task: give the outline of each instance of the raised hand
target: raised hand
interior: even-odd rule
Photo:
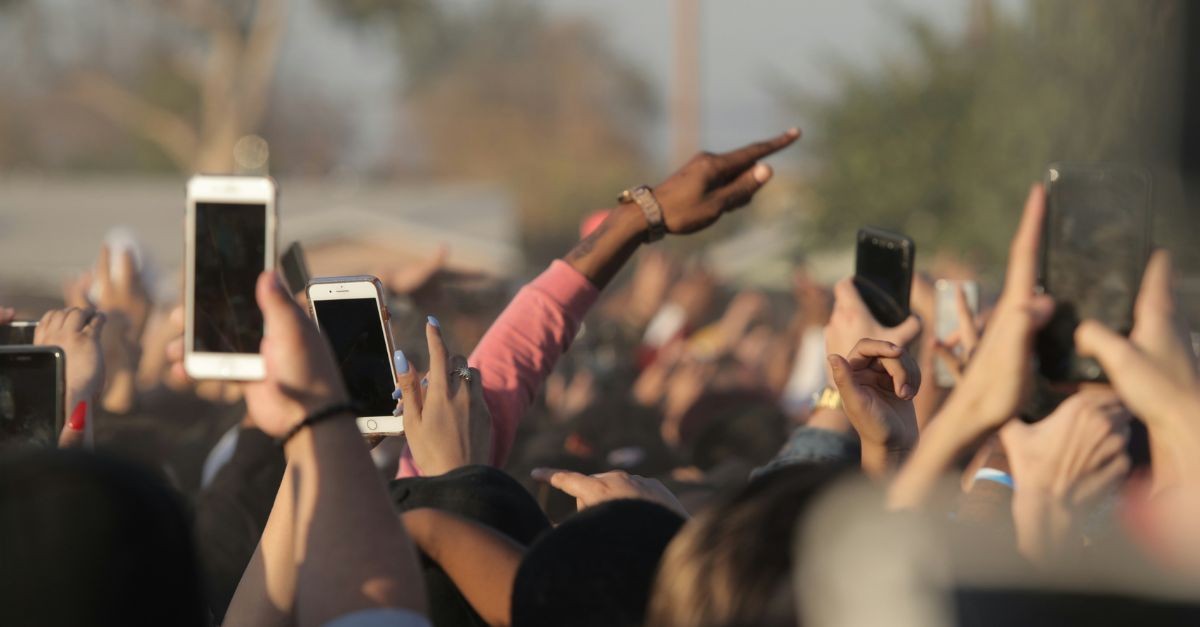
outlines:
[[[61,347],[66,354],[66,382],[68,399],[92,401],[102,390],[104,379],[104,363],[100,343],[100,335],[105,322],[105,315],[90,309],[69,308],[60,310],[51,310],[42,317],[35,330],[34,345]]]
[[[827,354],[847,355],[862,338],[871,338],[890,342],[899,346],[906,346],[920,334],[922,327],[921,321],[916,316],[911,316],[898,326],[888,328],[876,321],[862,300],[850,277],[836,283],[834,290],[835,299],[832,313],[825,332]]]
[[[1029,194],[1018,230],[1012,241],[1004,290],[975,353],[960,382],[922,434],[922,444],[909,459],[890,488],[888,498],[891,508],[906,508],[920,504],[927,498],[942,473],[946,471],[961,452],[997,429],[1015,415],[1031,385],[1032,345],[1036,331],[1048,321],[1053,310],[1051,298],[1035,292],[1038,255],[1045,211],[1045,196],[1041,185],[1034,185]]]
[[[93,426],[90,416],[97,398],[103,390],[105,371],[103,355],[100,345],[100,336],[105,323],[104,314],[88,309],[69,308],[47,312],[38,323],[34,337],[34,345],[57,346],[63,349],[66,357],[66,379],[65,402],[69,417],[60,436],[60,447],[71,447],[89,444],[92,440]]]
[[[758,161],[792,144],[800,135],[799,130],[794,128],[778,136],[725,153],[716,154],[705,152],[699,153],[654,189],[654,193],[663,209],[665,224],[669,233],[686,234],[701,230],[715,222],[725,213],[744,206],[773,175],[771,167]]]
[[[833,353],[828,357],[834,380],[843,401],[843,409],[862,440],[863,469],[875,476],[883,475],[892,464],[908,453],[917,443],[918,431],[913,399],[921,385],[921,373],[912,358],[901,346],[883,340],[861,339],[845,357]]]
[[[1111,390],[1089,389],[1071,396],[1042,421],[1029,425],[1017,420],[1010,421],[999,433],[1012,473],[1014,483],[1013,510],[1019,548],[1026,557],[1035,561],[1048,561],[1069,547],[1068,542],[1073,533],[1080,542],[1080,526],[1087,514],[1087,508],[1105,494],[1112,494],[1129,471],[1130,462],[1125,450],[1131,417]]]
[[[491,458],[491,417],[483,395],[480,371],[467,367],[467,360],[460,355],[450,356],[443,339],[440,328],[431,317],[426,329],[431,368],[427,375],[428,385],[423,390],[417,373],[410,368],[402,352],[396,353],[397,385],[402,395],[405,432],[414,463],[425,476],[440,475],[465,465],[489,463]],[[460,374],[464,368],[469,372],[469,380]]]
[[[1036,184],[1030,191],[1018,231],[1012,241],[1004,289],[990,320],[987,331],[980,340],[971,361],[967,366],[961,382],[947,400],[941,415],[959,417],[974,437],[999,427],[1015,415],[1031,384],[1031,358],[1034,335],[1048,320],[1054,308],[1050,297],[1035,292],[1038,258],[1045,207],[1044,189]]]
[[[1179,317],[1171,287],[1172,266],[1169,254],[1161,250],[1154,253],[1148,263],[1134,310],[1135,325],[1128,339],[1123,337],[1095,321],[1083,321],[1076,332],[1076,346],[1081,355],[1092,357],[1099,361],[1117,393],[1130,409],[1145,422],[1150,433],[1156,491],[1179,480],[1196,477],[1200,467],[1200,385],[1187,327]]]
[[[581,510],[609,501],[623,499],[634,499],[650,501],[664,506],[688,518],[688,512],[673,494],[658,480],[629,474],[623,471],[612,471],[589,476],[577,472],[548,468],[536,468],[530,474],[535,480],[547,483],[577,499],[577,508]]]
[[[933,347],[937,358],[943,362],[956,383],[960,382],[967,364],[977,348],[981,331],[981,325],[971,310],[961,283],[955,285],[957,319],[959,323],[958,328],[943,341],[934,340]]]
[[[348,397],[327,342],[321,338],[316,327],[282,286],[275,272],[264,272],[259,276],[256,288],[256,299],[263,314],[266,333],[259,348],[266,368],[263,381],[243,383],[243,391],[250,419],[265,433],[275,437],[284,436],[307,416],[333,405],[347,402]]]

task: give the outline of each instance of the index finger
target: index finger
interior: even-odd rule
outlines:
[[[1011,243],[1004,290],[1005,296],[1024,296],[1030,294],[1035,286],[1037,273],[1037,259],[1045,214],[1045,192],[1041,184],[1034,184],[1030,190],[1018,229]]]
[[[430,362],[427,377],[431,387],[435,385],[446,386],[449,372],[449,355],[441,334],[440,324],[434,316],[427,316],[426,333]]]
[[[715,156],[716,167],[721,175],[728,177],[739,174],[755,164],[759,160],[792,144],[800,135],[799,129],[792,127],[782,134],[767,140],[760,141],[729,152],[719,154]]]
[[[97,283],[100,294],[106,294],[111,285],[111,253],[107,244],[101,245],[101,247],[95,271],[95,279]]]
[[[866,367],[874,358],[899,358],[904,352],[902,348],[888,341],[865,338],[858,341],[847,356],[847,360],[853,369],[858,370]]]
[[[583,498],[602,483],[599,479],[578,472],[549,468],[535,468],[531,473],[531,477],[538,481],[548,483],[552,486],[576,498]]]

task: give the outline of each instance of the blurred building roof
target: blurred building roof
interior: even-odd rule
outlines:
[[[365,183],[281,180],[279,251],[296,239],[305,246],[314,275],[372,271],[373,267],[429,257],[443,243],[450,247],[448,267],[509,277],[522,271],[517,214],[507,193],[499,186],[483,183]],[[169,292],[176,283],[183,253],[184,177],[164,179],[77,176],[72,178],[10,175],[0,179],[0,293],[57,293],[63,280],[91,266],[108,229],[117,226],[131,227],[148,252],[163,287]],[[321,259],[324,250],[330,251],[328,262]],[[345,250],[358,248],[357,256]]]

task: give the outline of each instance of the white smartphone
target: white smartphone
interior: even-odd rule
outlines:
[[[935,284],[936,299],[935,304],[935,333],[938,340],[943,341],[958,329],[959,325],[957,302],[956,287],[961,285],[968,307],[972,314],[977,315],[979,308],[979,287],[977,282],[968,280],[958,281],[939,279]],[[941,359],[935,359],[935,377],[937,385],[944,388],[953,387],[955,383],[953,375]],[[961,345],[955,351],[961,353]]]
[[[255,286],[260,273],[275,268],[276,248],[276,183],[268,177],[246,176],[198,176],[189,180],[186,193],[185,282],[185,371],[195,379],[259,380],[264,377],[263,361],[259,352],[264,328],[262,315],[255,298]]]
[[[370,275],[351,276],[318,278],[309,282],[306,291],[312,316],[320,332],[329,341],[351,401],[358,409],[357,425],[362,433],[373,435],[395,435],[403,432],[403,416],[393,416],[397,404],[392,395],[396,387],[389,313],[385,303],[383,288],[379,279]]]

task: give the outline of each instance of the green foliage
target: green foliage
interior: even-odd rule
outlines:
[[[812,182],[819,205],[807,243],[846,246],[859,226],[869,224],[903,230],[914,238],[927,261],[935,250],[950,250],[990,266],[1003,259],[1028,186],[1040,178],[1047,164],[1057,161],[1122,161],[1154,167],[1168,142],[1167,105],[1177,3],[1172,0],[1067,2],[1032,0],[1017,18],[996,15],[986,2],[975,2],[967,35],[939,32],[926,19],[900,15],[916,53],[902,61],[886,62],[882,71],[866,71],[844,65],[836,68],[837,95],[825,100],[794,94],[791,102],[814,122],[809,140],[821,164]]]

